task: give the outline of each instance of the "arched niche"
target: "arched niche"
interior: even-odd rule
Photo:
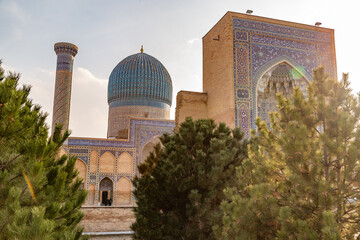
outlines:
[[[113,182],[110,178],[106,177],[104,178],[103,178],[99,184],[99,197],[100,205],[103,206],[108,206],[112,205],[113,197]]]
[[[105,152],[100,158],[99,163],[99,170],[100,172],[113,173],[115,172],[115,158],[113,154],[109,152]]]
[[[143,148],[141,152],[141,162],[139,163],[143,163],[150,154],[153,151],[156,144],[160,143],[160,140],[158,136],[154,138],[151,141],[147,142],[145,146]]]
[[[119,205],[130,204],[131,200],[131,190],[132,186],[131,181],[127,178],[123,177],[117,182],[116,189],[116,204]]]
[[[292,96],[292,92],[294,87],[299,87],[304,93],[306,95],[308,83],[308,80],[295,68],[285,61],[283,61],[273,66],[267,71],[263,74],[259,81],[257,85],[256,97],[257,101],[256,106],[257,117],[259,117],[267,123],[270,128],[270,120],[269,113],[277,110],[277,103],[276,94],[281,93],[284,97],[291,98]]]
[[[131,174],[132,173],[133,163],[133,159],[131,155],[127,152],[124,152],[119,156],[117,166],[117,173],[127,173]]]
[[[78,173],[79,171],[78,177],[84,180],[83,181],[81,188],[85,188],[84,187],[86,184],[87,171],[87,167],[85,163],[80,159],[78,158],[75,163],[75,169],[77,169]]]
[[[92,151],[90,155],[90,167],[89,171],[91,172],[95,172],[97,171],[98,159],[98,152],[96,151]]]
[[[87,204],[92,205],[96,204],[95,203],[95,190],[96,192],[95,186],[94,184],[90,184],[88,189]]]

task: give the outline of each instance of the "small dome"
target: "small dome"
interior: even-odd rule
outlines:
[[[132,106],[137,105],[150,106],[162,108],[169,108],[172,103],[172,83],[170,75],[162,63],[155,58],[147,54],[141,52],[130,56],[129,56],[122,60],[113,70],[109,78],[108,91],[108,103],[110,108],[120,106]]]

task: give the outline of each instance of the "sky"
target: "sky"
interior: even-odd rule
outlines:
[[[244,13],[249,9],[253,10],[253,15],[312,25],[316,22],[322,22],[322,27],[335,29],[335,39],[338,74],[340,78],[342,72],[349,72],[354,93],[360,91],[360,73],[359,69],[360,46],[360,33],[359,29],[360,16],[358,12],[360,5],[357,0],[271,0],[121,0],[30,0],[0,0],[0,58],[3,62],[2,67],[6,70],[21,73],[20,83],[32,86],[30,97],[34,103],[41,105],[44,112],[48,112],[47,124],[51,126],[56,64],[56,56],[53,47],[56,42],[69,42],[78,46],[79,50],[74,62],[70,119],[71,136],[105,138],[107,130],[108,107],[107,100],[107,88],[108,78],[113,68],[125,57],[139,52],[142,44],[144,48],[144,52],[153,56],[162,62],[170,74],[173,82],[173,103],[171,109],[171,120],[175,115],[176,95],[179,90],[202,91],[202,38],[227,11]]]

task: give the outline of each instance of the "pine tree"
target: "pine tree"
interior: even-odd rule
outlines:
[[[238,184],[237,188],[228,188],[225,193],[228,199],[221,204],[224,215],[222,223],[215,228],[218,239],[352,239],[360,231],[360,193],[359,185],[360,177],[359,152],[360,130],[359,126],[360,114],[360,104],[359,97],[352,96],[349,84],[348,75],[344,74],[341,81],[331,79],[324,73],[324,68],[320,67],[313,72],[313,80],[308,88],[306,98],[299,88],[294,89],[292,101],[278,94],[278,112],[271,114],[271,129],[260,119],[256,120],[257,132],[253,131],[253,140],[249,147],[249,157],[237,171]]]
[[[81,239],[82,228],[77,225],[83,217],[80,208],[86,197],[86,190],[79,190],[82,181],[77,178],[77,172],[74,168],[76,158],[69,158],[65,155],[57,157],[60,147],[69,135],[67,131],[61,134],[61,126],[57,126],[52,137],[48,139],[48,129],[45,123],[46,115],[41,111],[41,107],[33,104],[29,98],[30,86],[18,87],[20,74],[9,73],[6,77],[0,61],[0,192],[0,239]]]
[[[134,178],[135,194],[137,205],[135,211],[136,221],[132,226],[134,232],[134,239],[214,239],[212,227],[221,219],[220,204],[224,197],[223,189],[234,186],[235,167],[240,166],[247,153],[247,143],[239,129],[231,130],[222,123],[217,125],[211,120],[201,120],[193,121],[189,118],[181,124],[178,132],[172,135],[165,134],[161,138],[162,146],[158,145],[142,165],[138,167],[142,176]]]

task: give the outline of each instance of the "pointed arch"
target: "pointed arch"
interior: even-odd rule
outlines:
[[[261,117],[268,125],[270,128],[270,120],[269,113],[277,110],[277,104],[276,93],[282,93],[284,97],[291,98],[292,96],[292,91],[294,87],[300,87],[300,88],[306,96],[307,91],[306,87],[308,86],[309,82],[305,75],[294,66],[290,64],[287,60],[279,62],[272,62],[276,65],[270,65],[266,71],[262,73],[261,78],[257,82],[256,88],[254,93],[255,99],[255,110],[256,117]],[[282,57],[277,59],[283,59]]]
[[[112,204],[108,201],[113,201],[113,187],[114,185],[112,179],[108,178],[110,177],[105,177],[100,181],[99,186],[99,197],[100,205],[103,206],[108,206]]]
[[[87,166],[84,161],[79,158],[77,160],[76,158],[75,166],[75,170],[76,168],[79,173],[78,176],[79,177],[84,180],[83,181],[82,188],[85,186],[86,186],[87,174]]]
[[[159,136],[156,136],[151,139],[151,140],[146,143],[142,149],[141,154],[141,160],[139,164],[142,163],[143,163],[153,150],[156,144],[161,143],[160,140]]]
[[[109,152],[105,152],[100,158],[99,163],[99,171],[101,172],[114,173],[115,171],[115,158],[113,154]]]
[[[98,152],[94,150],[94,151],[91,152],[90,157],[90,167],[89,171],[91,172],[95,172],[97,171],[98,161]]]
[[[116,189],[116,204],[119,205],[130,204],[131,202],[131,190],[132,186],[131,182],[128,178],[124,177],[123,177],[117,182]]]
[[[287,56],[280,56],[271,60],[265,64],[260,67],[259,68],[253,75],[253,81],[256,85],[256,89],[258,88],[258,84],[260,79],[271,69],[283,62],[287,63],[288,64],[297,71],[303,76],[304,76],[308,82],[309,84],[312,79],[312,78],[311,74],[306,71],[301,65],[291,58]]]
[[[131,174],[132,173],[133,165],[133,159],[131,155],[127,152],[124,152],[119,156],[117,166],[117,173],[127,173]]]

